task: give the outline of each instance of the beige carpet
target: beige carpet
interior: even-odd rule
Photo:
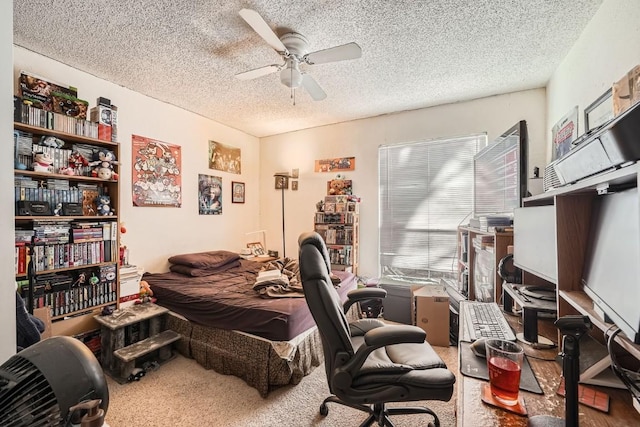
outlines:
[[[257,391],[236,377],[223,375],[203,368],[193,360],[179,355],[150,373],[137,382],[120,384],[108,377],[110,400],[106,421],[110,427],[166,427],[189,426],[207,427],[248,426],[278,426],[282,427],[313,426],[333,427],[358,426],[365,418],[364,413],[341,405],[329,404],[329,413],[325,418],[319,415],[318,410],[322,400],[329,394],[323,365],[317,368],[297,385],[285,387],[272,391],[266,399],[261,398]],[[424,402],[439,415],[442,427],[455,427],[455,393],[449,402]],[[424,427],[432,418],[427,415],[404,415],[392,417],[396,427]],[[457,372],[457,348],[434,347],[453,372]]]

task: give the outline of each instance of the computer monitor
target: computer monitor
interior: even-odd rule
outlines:
[[[477,154],[474,158],[474,216],[479,216],[497,214],[512,214],[514,208],[522,206],[522,199],[527,196],[527,173],[528,137],[526,121],[522,120],[513,126]]]
[[[630,340],[640,345],[640,311],[637,304],[640,298],[640,214],[638,188],[632,188],[627,190],[598,197],[594,203],[589,240],[582,281],[584,290],[593,300],[594,308],[605,320],[618,326]]]

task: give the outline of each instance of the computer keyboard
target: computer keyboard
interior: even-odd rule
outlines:
[[[515,341],[516,337],[499,306],[493,302],[464,301],[461,305],[461,314],[463,314],[466,322],[468,337],[472,342],[480,338],[497,338],[511,341]]]

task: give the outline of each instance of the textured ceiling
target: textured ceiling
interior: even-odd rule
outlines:
[[[384,114],[545,86],[549,78],[599,7],[603,0],[399,0],[395,1],[373,0],[133,0],[14,0],[14,43],[114,83],[180,107],[258,137]],[[326,100],[315,101],[303,90],[296,90],[296,105],[292,101],[289,89],[281,84],[278,72],[249,81],[238,80],[234,74],[282,61],[279,56],[237,13],[243,8],[255,9],[277,34],[292,30],[303,34],[309,40],[309,52],[353,42],[358,43],[363,51],[360,59],[304,67],[327,94]]]

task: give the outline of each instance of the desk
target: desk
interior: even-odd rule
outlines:
[[[457,427],[482,427],[486,426],[515,427],[527,427],[527,418],[484,404],[481,400],[481,387],[487,382],[459,374],[457,378]],[[564,418],[564,398],[555,394],[561,378],[561,366],[554,361],[544,361],[533,357],[554,360],[559,349],[536,350],[524,344],[526,355],[545,395],[540,395],[522,391],[529,416],[540,415],[549,415]],[[606,414],[582,405],[579,409],[579,422],[581,427],[626,426],[640,426],[640,415],[632,406],[630,393],[625,390],[589,386],[606,393],[610,396],[610,412]],[[557,330],[551,320],[541,320],[538,325],[540,334],[556,342]],[[512,327],[518,332],[522,330],[518,316],[505,315]],[[459,336],[463,339],[467,336],[465,322],[460,318],[460,331]]]

